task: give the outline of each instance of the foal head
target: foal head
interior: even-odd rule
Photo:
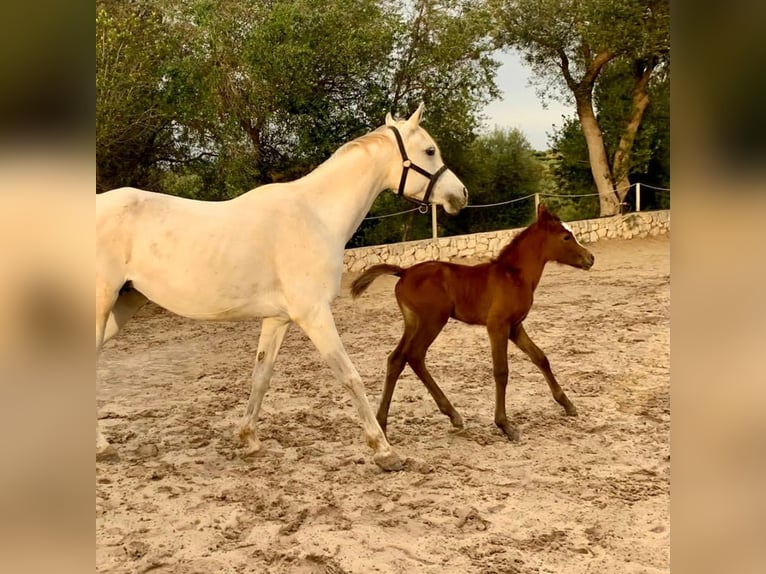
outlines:
[[[545,260],[554,261],[587,270],[593,266],[595,258],[592,253],[579,242],[570,227],[551,212],[541,203],[538,207],[536,227],[545,232],[543,242],[542,252]]]
[[[421,104],[408,120],[394,120],[389,112],[386,117],[386,129],[397,142],[399,153],[391,174],[391,180],[400,195],[419,204],[427,204],[442,205],[449,214],[457,214],[467,203],[467,189],[457,176],[445,166],[438,147],[432,138],[420,125],[424,106]]]

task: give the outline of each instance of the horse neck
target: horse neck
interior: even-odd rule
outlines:
[[[308,199],[317,215],[325,224],[327,229],[336,234],[338,241],[345,245],[359,226],[379,194],[388,187],[390,164],[397,150],[394,143],[379,137],[378,141],[352,142],[349,148],[334,155],[312,172],[306,176],[302,180]]]
[[[524,282],[534,291],[540,280],[547,260],[543,254],[543,244],[544,238],[541,231],[533,224],[513,239],[511,243],[502,250],[496,260],[499,265],[516,270]]]

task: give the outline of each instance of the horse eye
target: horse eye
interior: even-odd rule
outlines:
[[[572,234],[571,233],[567,233],[564,237],[565,242],[566,241],[571,240],[572,236]]]
[[[431,156],[435,155],[435,149],[434,147],[430,147],[425,150],[427,155]]]

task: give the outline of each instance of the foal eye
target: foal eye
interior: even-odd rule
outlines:
[[[431,156],[435,155],[435,149],[434,147],[430,147],[425,150],[425,151],[427,155]]]
[[[564,240],[567,241],[571,240],[573,234],[569,233],[564,236]]]

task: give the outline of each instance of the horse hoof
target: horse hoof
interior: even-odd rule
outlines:
[[[107,446],[97,449],[96,456],[96,462],[110,461],[114,461],[119,459],[119,455],[117,450],[114,446],[110,445],[105,445]]]
[[[387,454],[375,454],[373,458],[375,464],[379,466],[382,470],[391,472],[392,471],[401,471],[404,467],[404,461],[393,451],[391,451]]]
[[[509,441],[514,442],[518,442],[520,438],[520,434],[518,429],[511,425],[506,423],[506,424],[501,426],[500,429],[507,437]]]
[[[464,427],[463,419],[462,418],[459,414],[455,413],[455,415],[450,419],[451,421],[452,426],[457,429],[463,429]]]
[[[564,407],[565,408],[565,412],[567,416],[575,417],[578,416],[577,410],[574,405],[570,403],[570,404]]]

